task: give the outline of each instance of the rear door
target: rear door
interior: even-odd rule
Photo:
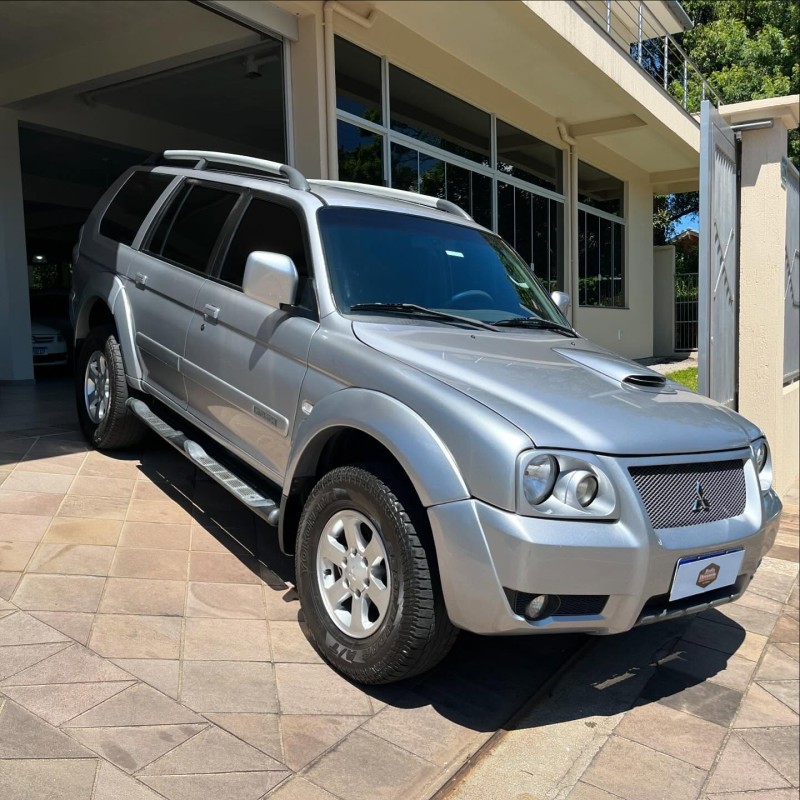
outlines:
[[[248,201],[225,253],[220,252],[218,274],[204,284],[198,295],[186,345],[184,372],[187,384],[190,412],[263,465],[276,481],[281,479],[288,461],[292,430],[301,387],[307,368],[307,355],[311,339],[318,326],[313,277],[309,271],[307,236],[302,214],[291,205],[256,196]],[[299,272],[298,309],[281,309],[268,306],[245,295],[241,289],[247,255],[256,250],[282,253],[292,258]]]
[[[136,344],[145,373],[145,382],[153,390],[184,409],[187,403],[187,393],[181,366],[188,327],[192,317],[195,299],[206,280],[223,227],[240,196],[237,192],[191,179],[183,184],[160,214],[150,235],[144,240],[142,249],[132,254],[128,269],[128,278],[132,285],[128,293],[132,307],[136,332]]]

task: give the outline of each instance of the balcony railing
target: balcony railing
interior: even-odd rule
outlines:
[[[716,106],[724,102],[674,37],[663,26],[645,0],[571,0],[572,4],[582,10],[595,25],[602,30],[652,78],[663,89],[689,113],[699,112],[701,100],[709,99]]]

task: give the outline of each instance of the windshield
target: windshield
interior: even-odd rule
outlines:
[[[525,263],[501,238],[487,232],[457,224],[413,215],[360,208],[327,206],[319,210],[318,219],[336,305],[344,313],[373,313],[379,309],[374,304],[409,304],[491,323],[514,318],[540,319],[563,326],[566,321]],[[402,313],[402,309],[385,308],[385,312]]]

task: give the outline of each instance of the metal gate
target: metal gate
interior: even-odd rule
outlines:
[[[700,171],[700,204],[698,334],[698,391],[734,409],[737,405],[737,367],[739,240],[738,221],[737,150],[734,132],[708,100],[702,102],[701,109]]]
[[[784,386],[800,378],[800,279],[800,181],[797,168],[785,157],[781,163],[782,173],[782,182],[786,190],[786,229],[784,319],[784,364],[783,368]]]
[[[680,352],[697,350],[698,342],[698,274],[694,273],[675,275],[675,340],[674,350]]]

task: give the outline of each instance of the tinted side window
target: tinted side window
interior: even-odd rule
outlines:
[[[252,251],[264,251],[284,254],[292,258],[299,274],[301,294],[307,281],[308,273],[302,224],[297,214],[291,208],[259,199],[252,199],[232,240],[221,269],[220,280],[241,288],[247,257]]]
[[[126,245],[130,245],[143,221],[153,205],[173,178],[173,176],[137,171],[132,174],[117,193],[103,217],[99,229],[101,234]]]
[[[170,210],[160,223],[151,242],[149,250],[181,265],[202,272],[206,271],[215,245],[224,224],[239,197],[238,193],[204,186],[192,185],[181,192],[174,205],[175,211]]]

